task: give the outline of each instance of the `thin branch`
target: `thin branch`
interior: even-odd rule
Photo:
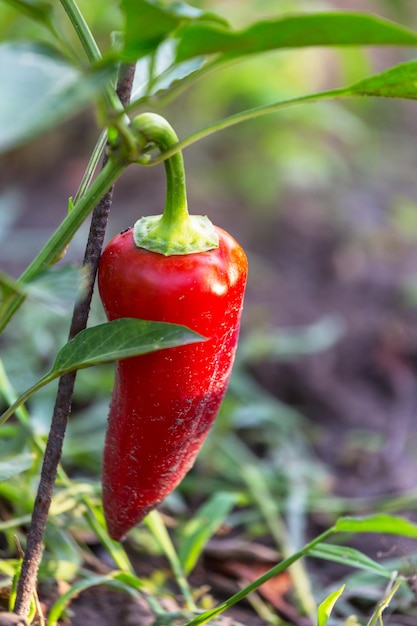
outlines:
[[[75,371],[61,377],[59,383],[49,436],[47,441],[39,485],[27,538],[27,544],[17,588],[16,600],[14,610],[19,615],[26,617],[29,611],[32,594],[36,586],[37,576],[43,548],[43,539],[52,498],[59,463],[61,458],[63,442],[71,409],[76,373]],[[88,239],[84,257],[83,265],[88,271],[88,285],[82,298],[75,303],[69,334],[69,340],[86,327],[90,309],[96,275],[104,239],[113,193],[113,186],[105,195],[93,211]],[[129,103],[134,75],[134,65],[121,69],[117,92],[124,107]]]

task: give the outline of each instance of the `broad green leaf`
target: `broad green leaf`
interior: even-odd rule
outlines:
[[[125,61],[133,61],[155,51],[157,47],[181,25],[185,23],[202,21],[212,23],[226,25],[226,21],[216,14],[198,9],[182,2],[175,2],[164,4],[156,0],[122,0],[121,5],[125,18],[125,34],[124,47],[122,55]]]
[[[77,296],[79,296],[83,288],[83,281],[84,275],[82,270],[74,265],[67,264],[62,266],[49,268],[45,271],[41,273],[32,281],[23,285],[19,284],[25,294],[30,298],[43,303],[58,311],[65,311],[72,307]]]
[[[130,318],[122,318],[83,330],[60,350],[50,371],[50,375],[57,373],[58,375],[73,370],[143,354],[170,347],[201,341],[204,338],[183,326],[160,322],[153,322]]]
[[[189,574],[193,569],[207,542],[225,521],[225,519],[237,502],[239,498],[239,494],[231,492],[218,492],[212,496],[210,500],[199,509],[188,524],[183,529],[179,551],[179,557],[185,574]]]
[[[24,42],[8,42],[0,45],[0,82],[4,96],[0,101],[0,152],[7,150],[70,117],[96,98],[113,71],[108,68],[100,71],[85,74],[52,53],[49,49]]]
[[[339,589],[330,594],[325,599],[318,607],[317,616],[317,626],[326,626],[334,606],[336,602],[343,592],[346,585],[342,585]]]
[[[360,81],[349,87],[349,92],[353,95],[413,99],[417,99],[417,61],[410,61],[393,66],[385,71]]]
[[[67,311],[69,307],[73,307],[76,297],[80,295],[83,287],[83,280],[84,274],[81,268],[69,264],[62,266],[49,268],[38,275],[33,281],[26,283],[19,283],[0,270],[0,286],[3,292],[4,299],[11,293],[23,294],[31,299],[45,304],[58,312]]]
[[[172,39],[162,43],[158,48],[153,55],[144,57],[137,62],[136,67],[135,78],[132,91],[131,102],[138,102],[141,98],[152,96],[162,91],[166,91],[173,85],[193,74],[203,66],[205,60],[201,57],[192,59],[176,64],[175,61],[175,43]]]
[[[242,31],[233,31],[215,23],[195,22],[183,26],[178,34],[177,62],[197,56],[220,53],[235,57],[278,49],[314,46],[369,45],[417,45],[417,33],[396,23],[363,13],[345,12],[325,13],[303,14],[285,17],[274,20],[255,23]]]
[[[334,527],[335,532],[344,532],[359,533],[363,532],[393,534],[417,538],[417,526],[406,519],[401,517],[381,514],[362,517],[344,517],[339,519],[336,523]]]
[[[5,0],[7,3],[28,17],[49,27],[51,23],[52,7],[49,3],[43,1],[31,0]]]
[[[33,456],[28,453],[22,453],[22,454],[6,459],[0,462],[0,482],[4,482],[10,479],[10,478],[27,470],[32,466],[33,460]]]
[[[350,547],[334,545],[325,543],[320,543],[309,552],[309,556],[336,562],[341,564],[359,569],[365,570],[389,579],[392,574],[392,572],[358,550]]]
[[[161,322],[155,322],[129,318],[122,318],[86,329],[79,333],[60,350],[49,372],[23,393],[0,417],[0,424],[4,423],[23,403],[37,391],[57,378],[68,372],[139,355],[163,349],[205,340],[205,338],[184,326]]]

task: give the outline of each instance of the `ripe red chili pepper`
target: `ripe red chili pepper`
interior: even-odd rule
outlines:
[[[208,340],[122,360],[117,363],[103,461],[103,501],[105,516],[110,536],[118,540],[173,490],[192,466],[216,416],[227,387],[236,349],[247,274],[247,260],[244,252],[237,242],[221,228],[213,227],[218,245],[208,250],[169,255],[138,247],[132,229],[115,236],[107,246],[100,262],[98,282],[101,299],[108,319],[129,317],[182,324],[203,335]],[[167,197],[172,191],[169,182]]]

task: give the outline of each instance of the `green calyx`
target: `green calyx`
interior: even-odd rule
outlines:
[[[167,182],[165,207],[162,215],[143,217],[135,223],[133,233],[135,244],[139,247],[168,256],[189,254],[207,251],[218,247],[218,236],[215,228],[206,216],[188,214],[184,166],[182,154],[178,152],[164,161]],[[173,147],[178,141],[178,137],[165,118],[153,113],[145,113],[136,117],[131,124],[134,130],[145,138],[148,146],[156,145],[162,152]]]

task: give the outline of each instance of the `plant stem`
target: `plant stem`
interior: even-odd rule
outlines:
[[[62,376],[60,380],[52,419],[50,432],[46,446],[40,481],[36,498],[18,585],[14,610],[18,615],[27,616],[30,608],[31,597],[36,586],[37,574],[42,554],[42,544],[60,460],[66,428],[70,412],[76,375],[75,371]],[[69,334],[69,340],[86,327],[91,303],[97,269],[105,234],[112,198],[113,188],[108,185],[109,180],[108,169],[114,175],[111,179],[113,183],[124,168],[110,160],[105,163],[101,173],[106,172],[105,176],[107,192],[98,203],[93,212],[83,265],[88,269],[88,283],[84,297],[75,303]],[[119,81],[124,99],[130,97],[135,69],[131,67],[121,74]],[[85,203],[87,197],[91,203],[91,190],[95,183],[79,202]],[[76,213],[75,208],[69,215],[67,219]],[[127,104],[127,99],[122,104]]]
[[[62,6],[69,18],[88,58],[92,65],[100,61],[102,57],[100,50],[75,0],[60,0]],[[122,104],[123,100],[117,96],[110,84],[105,91],[105,96],[110,112],[111,117],[115,118],[125,112],[125,108]],[[122,125],[121,130],[125,129]]]
[[[97,535],[104,546],[120,570],[129,572],[134,575],[133,569],[120,543],[111,540],[97,519],[96,511],[88,495],[82,493],[81,500],[85,506],[85,517],[90,526]],[[45,455],[45,443],[42,437],[32,430],[30,423],[30,417],[25,407],[21,406],[15,410],[15,414],[21,426],[30,433],[34,446],[41,455]],[[0,357],[0,392],[8,404],[12,405],[16,401],[17,396],[9,380]],[[21,518],[12,520],[8,523],[0,523],[0,530],[25,525],[30,523],[30,515]],[[61,483],[69,489],[72,485],[72,481],[67,475],[62,466],[58,467],[57,475]]]
[[[383,626],[382,618],[382,614],[384,610],[388,607],[393,597],[398,590],[401,584],[401,580],[397,580],[394,585],[393,582],[395,581],[391,581],[387,590],[384,596],[377,606],[374,613],[371,617],[366,626],[376,626],[377,622],[379,622],[381,626]],[[397,575],[397,573],[394,574]]]
[[[100,200],[128,165],[112,158],[108,161],[91,186],[75,207],[66,217],[61,224],[35,258],[18,279],[17,284],[28,282],[34,278],[41,270],[50,266],[60,255],[99,200]],[[25,294],[14,294],[4,300],[0,309],[0,334],[12,316],[26,298]]]
[[[352,95],[349,87],[331,90],[316,94],[312,94],[257,107],[240,112],[216,122],[190,135],[173,146],[152,158],[147,162],[142,164],[151,166],[159,163],[169,158],[173,155],[201,140],[219,131],[226,129],[243,122],[255,119],[262,116],[271,114],[292,106],[323,101],[341,97],[346,97]]]
[[[176,152],[164,161],[166,176],[166,197],[164,210],[162,215],[142,217],[135,223],[133,236],[136,246],[165,255],[188,254],[205,251],[218,247],[218,236],[212,223],[204,216],[192,215],[188,213],[184,166],[182,152]],[[134,118],[131,125],[132,129],[147,142],[149,146],[156,146],[162,151],[168,150],[172,145],[178,144],[177,135],[166,119],[154,113],[143,113]]]
[[[103,153],[107,144],[107,132],[104,130],[101,134],[96,144],[87,167],[82,178],[80,185],[73,199],[73,204],[76,205],[86,192],[90,186],[92,182],[94,174],[98,166],[100,161],[103,157]]]
[[[77,34],[89,60],[92,63],[98,62],[101,58],[101,53],[93,36],[83,16],[74,0],[60,0],[61,4],[66,12],[74,28],[74,30]]]

